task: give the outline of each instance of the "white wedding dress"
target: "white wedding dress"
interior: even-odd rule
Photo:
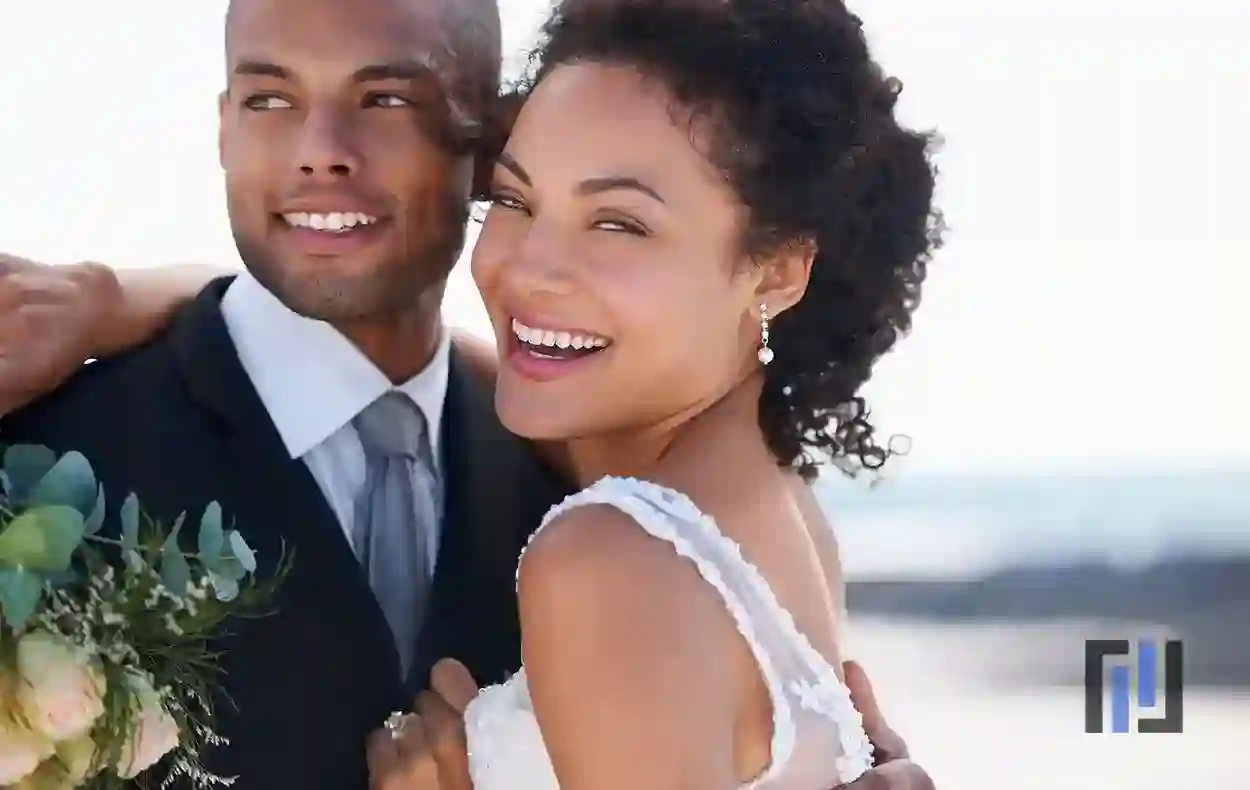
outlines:
[[[679,492],[637,479],[605,478],[551,509],[541,526],[574,507],[595,504],[611,505],[632,517],[651,536],[665,541],[695,564],[701,576],[719,592],[756,658],[771,697],[774,719],[770,766],[747,787],[795,790],[825,790],[854,780],[871,767],[872,749],[848,692],[831,667],[796,626],[788,611],[782,608],[760,572],[742,556],[737,544],[721,532],[715,522]],[[558,783],[531,706],[524,669],[503,684],[487,687],[469,704],[465,714],[470,767],[475,790],[558,790]]]

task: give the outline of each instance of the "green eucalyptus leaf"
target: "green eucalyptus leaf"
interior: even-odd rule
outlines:
[[[42,572],[54,572],[67,570],[74,552],[81,544],[85,533],[83,515],[73,508],[61,505],[53,505],[27,510],[15,518],[0,533],[0,560],[12,565]]]
[[[198,535],[198,548],[201,562],[207,567],[211,568],[215,565],[221,556],[225,543],[225,538],[222,523],[222,510],[220,504],[212,501],[206,508],[201,520]]]
[[[160,563],[160,574],[162,583],[172,594],[182,597],[187,596],[190,579],[190,566],[182,552],[176,546],[171,547],[167,544],[162,547]]]
[[[248,573],[241,562],[233,556],[227,555],[223,555],[211,569],[214,574],[237,581],[241,581],[246,577]]]
[[[160,573],[163,585],[174,595],[183,596],[187,594],[190,577],[190,568],[186,558],[179,544],[179,536],[185,517],[185,513],[179,515],[161,548],[160,563]]]
[[[5,621],[13,631],[19,632],[23,630],[39,604],[43,591],[43,579],[37,574],[21,567],[0,571],[0,609],[3,613]]]
[[[93,470],[86,458],[80,453],[72,451],[62,456],[31,489],[25,498],[26,506],[60,505],[72,507],[85,517],[90,514],[97,498],[97,483]]]
[[[145,573],[151,569],[145,557],[136,549],[124,549],[122,554],[126,569],[131,574],[140,574]]]
[[[120,509],[121,533],[121,541],[123,549],[132,550],[139,548],[139,528],[140,518],[138,497],[132,492],[124,501]]]
[[[57,462],[56,454],[49,448],[39,445],[13,445],[5,451],[3,464],[11,486],[10,496],[15,500],[23,501],[28,493]]]
[[[12,485],[9,475],[4,470],[0,470],[0,496],[7,498],[11,497]]]
[[[106,515],[106,502],[104,488],[100,484],[97,488],[97,492],[94,505],[85,521],[85,528],[86,534],[91,535],[98,533],[102,526]]]
[[[236,530],[232,530],[227,534],[227,539],[233,556],[240,564],[247,573],[254,573],[256,569],[256,561],[254,552],[248,545],[241,534]]]
[[[238,579],[221,575],[211,569],[208,573],[208,579],[213,588],[215,597],[218,601],[225,602],[233,601],[238,595],[240,590],[239,586]]]

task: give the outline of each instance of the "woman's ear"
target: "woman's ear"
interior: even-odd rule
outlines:
[[[771,319],[796,305],[803,297],[808,285],[817,248],[813,241],[796,241],[786,245],[764,262],[756,292],[757,302],[766,305]]]

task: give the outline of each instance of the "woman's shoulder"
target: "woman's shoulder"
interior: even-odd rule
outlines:
[[[709,475],[692,468],[676,468],[666,473],[665,484],[680,489],[762,580],[782,609],[787,611],[801,631],[807,635],[815,648],[834,666],[838,665],[837,637],[842,618],[844,583],[834,533],[807,484],[792,472],[773,463],[754,465],[745,462],[716,463],[717,474]]]
[[[713,582],[715,574],[684,551],[679,536],[641,509],[631,509],[627,491],[656,490],[617,485],[607,480],[589,496],[576,494],[556,509],[526,548],[518,569],[518,599],[527,668],[541,654],[541,663],[551,667],[551,656],[571,650],[593,654],[596,663],[634,660],[651,650],[668,655],[681,654],[681,665],[693,673],[738,651],[742,655],[728,664],[737,667],[749,658],[738,642],[738,624],[727,619],[723,593]],[[583,652],[568,634],[601,634]],[[730,683],[735,676],[729,669],[719,682]]]

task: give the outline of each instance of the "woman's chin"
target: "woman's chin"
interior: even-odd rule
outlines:
[[[526,439],[537,441],[563,441],[578,436],[579,432],[567,408],[561,408],[556,404],[549,402],[528,402],[526,398],[510,397],[503,386],[496,390],[495,405],[497,414],[503,426],[511,433]]]

